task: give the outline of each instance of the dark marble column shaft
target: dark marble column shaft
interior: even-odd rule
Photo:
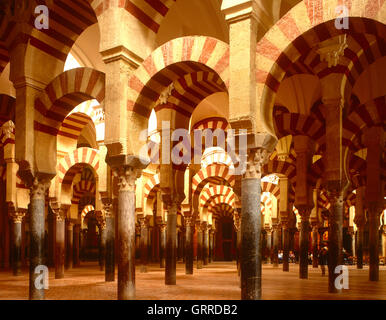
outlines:
[[[203,227],[203,265],[208,265],[209,261],[209,232],[207,223],[205,223]]]
[[[368,213],[369,221],[369,281],[379,281],[379,237],[380,217],[378,213],[381,212],[383,208],[380,205],[379,207],[375,204],[371,204],[373,205],[369,205]]]
[[[148,239],[149,241],[149,236],[148,232],[149,230],[148,226],[148,222],[145,218],[141,218],[140,221],[140,225],[141,229],[140,234],[141,234],[140,243],[140,251],[141,263],[140,272],[143,273],[147,273],[148,256],[149,252],[149,244]]]
[[[194,261],[193,252],[193,224],[192,217],[185,217],[185,230],[186,234],[185,247],[185,255],[186,253],[185,260],[185,273],[188,274],[193,274],[193,259]]]
[[[166,225],[167,224],[163,223],[159,225],[160,227],[160,268],[165,268],[166,250]]]
[[[109,204],[108,206],[104,205],[104,209],[106,213],[106,244],[105,267],[105,282],[111,282],[115,281],[115,221],[113,212],[111,212],[113,206]]]
[[[75,268],[80,266],[80,258],[79,253],[80,255],[80,228],[81,228],[80,224],[75,224],[73,228],[73,267]]]
[[[30,200],[30,215],[29,219],[30,237],[30,259],[29,282],[29,300],[42,300],[45,298],[44,287],[44,278],[37,267],[45,265],[44,256],[44,244],[45,222],[45,194],[50,184],[49,180],[35,178],[31,187]],[[38,280],[43,279],[42,282]]]
[[[312,229],[312,239],[313,257],[312,264],[313,268],[318,268],[318,252],[319,254],[318,245],[318,229],[315,225]]]
[[[66,258],[65,269],[69,269],[73,268],[73,225],[70,221],[67,225],[67,231],[66,229],[67,235],[66,240],[67,238],[66,249]]]
[[[197,235],[197,269],[202,269],[203,267],[203,237],[202,226],[200,222],[199,221],[196,225]]]
[[[176,273],[177,251],[176,253],[177,247],[177,240],[176,236],[177,228],[177,202],[172,202],[168,208],[167,220],[166,239],[166,250],[165,273],[165,285],[176,285]]]
[[[64,278],[65,262],[65,213],[61,210],[63,209],[56,209],[59,211],[56,215],[56,234],[55,257],[55,279],[60,279]]]
[[[136,295],[135,284],[135,236],[136,232],[135,227],[135,210],[136,206],[135,189],[135,181],[140,176],[140,172],[141,171],[129,166],[122,166],[116,171],[119,179],[118,188],[118,212],[117,216],[118,232],[118,300],[134,300]]]
[[[287,225],[284,224],[283,227],[283,267],[283,271],[288,272],[289,270],[289,255],[290,239],[289,230],[287,226]]]
[[[242,195],[241,200],[242,204],[241,217],[241,249],[240,258],[241,280],[241,299],[246,300],[252,300],[261,299],[261,271],[262,267],[261,254],[261,206],[260,202],[261,194],[261,179],[257,177],[242,178]]]

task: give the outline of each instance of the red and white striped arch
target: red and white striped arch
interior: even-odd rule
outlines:
[[[305,135],[309,137],[315,141],[321,149],[321,146],[325,145],[325,127],[323,123],[313,117],[300,114],[296,113],[284,113],[275,116],[275,130],[279,137],[290,135]]]
[[[89,148],[79,148],[68,154],[61,160],[57,166],[58,178],[59,183],[67,184],[71,184],[72,180],[76,173],[78,173],[82,166],[88,165],[95,170],[93,171],[97,174],[99,166],[99,154],[98,150],[93,149]]]
[[[169,10],[176,1],[177,0],[121,0],[117,2],[117,6],[124,9],[137,20],[148,29],[154,33],[158,33],[160,27],[163,20],[167,14]],[[94,9],[97,16],[99,16],[114,5],[113,1],[99,0],[88,0],[88,1]]]
[[[229,186],[233,186],[235,182],[235,177],[231,171],[228,166],[220,164],[213,164],[201,169],[197,174],[193,176],[192,181],[192,194],[197,197],[198,197],[206,183],[210,182],[214,184],[225,184]]]
[[[35,123],[35,130],[43,132],[52,135],[57,135],[60,127],[64,119],[74,110],[76,106],[88,100],[95,99],[102,105],[105,95],[105,76],[102,72],[89,68],[75,68],[67,71],[61,74],[52,81],[35,101],[36,118]]]
[[[229,187],[224,185],[217,185],[215,186],[206,188],[201,192],[200,199],[200,205],[202,208],[206,208],[217,201],[221,201],[229,204],[230,206],[234,207],[235,205],[236,196],[232,189],[232,188]],[[215,198],[217,199],[218,198],[220,200],[215,200]]]
[[[94,194],[95,196],[96,187],[94,182],[89,180],[82,180],[73,186],[73,192],[72,203],[75,204],[79,204],[79,200],[81,199],[84,194]]]
[[[212,215],[212,219],[219,220],[222,218],[231,218],[233,221],[234,217],[235,211],[234,207],[233,207],[228,204],[224,202],[220,203],[217,203],[212,206],[209,207],[209,211]]]
[[[280,189],[279,185],[264,181],[264,182],[261,183],[261,192],[267,192],[272,194],[278,201],[280,198]]]
[[[30,6],[30,17],[25,19],[28,24],[28,28],[18,28],[14,21],[9,21],[8,17],[4,16],[0,21],[0,74],[9,60],[9,50],[19,44],[24,44],[30,47],[26,55],[26,63],[34,63],[35,56],[46,57],[50,60],[54,59],[64,64],[69,53],[73,45],[82,32],[88,27],[97,22],[94,12],[87,0],[56,0],[54,1],[46,1],[49,11],[49,29],[39,30],[33,26],[36,18],[34,7],[31,8],[32,1],[27,2]],[[41,1],[37,1],[39,4],[44,3]]]
[[[229,45],[217,39],[203,36],[190,36],[175,39],[168,42],[155,50],[142,64],[129,79],[129,91],[128,110],[136,113],[144,117],[148,118],[160,95],[168,86],[178,79],[182,79],[188,74],[192,74],[200,72],[215,72],[221,79],[222,83],[228,86],[229,82],[228,68],[229,64]]]
[[[263,176],[269,175],[274,173],[279,174],[285,175],[290,181],[293,186],[296,185],[296,169],[295,165],[290,163],[286,161],[274,160],[269,160],[268,163],[263,166]]]
[[[160,181],[160,175],[158,174],[156,174],[151,177],[151,178],[147,180],[146,184],[144,186],[144,197],[149,200],[154,199],[156,195],[157,191],[159,191]]]
[[[209,117],[211,118],[206,118],[202,120],[197,122],[193,125],[191,130],[202,130],[209,129],[213,131],[217,129],[223,130],[225,131],[229,126],[228,120],[222,117]]]
[[[225,85],[217,74],[213,72],[200,71],[187,74],[173,82],[173,89],[167,100],[168,103],[159,105],[154,108],[156,112],[165,108],[172,109],[189,120],[196,106],[203,100],[210,95],[219,92],[228,92]]]
[[[272,200],[270,195],[267,191],[266,193],[262,193],[261,200],[261,201],[264,205],[261,208],[261,213],[264,215],[267,209],[272,210]]]
[[[257,66],[258,98],[267,126],[272,128],[271,112],[279,86],[291,64],[303,55],[310,51],[313,46],[319,42],[340,34],[344,32],[335,28],[334,22],[337,17],[336,11],[337,5],[346,4],[349,9],[349,15],[356,18],[350,18],[350,27],[349,32],[374,34],[380,38],[384,38],[386,25],[376,24],[376,20],[382,23],[386,23],[386,2],[382,0],[378,1],[370,0],[305,0],[300,2],[295,6],[274,25],[258,43],[256,60]],[[359,18],[369,18],[363,20]]]
[[[95,211],[94,206],[92,205],[88,205],[84,207],[81,213],[81,221],[83,222],[84,219],[89,212]]]
[[[379,125],[384,125],[386,118],[386,96],[382,96],[370,101],[354,109],[352,113],[343,121],[343,131],[342,144],[350,148],[354,152],[364,148],[360,138],[362,130],[366,127],[378,126]]]

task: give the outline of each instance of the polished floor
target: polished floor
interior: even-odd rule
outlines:
[[[216,262],[210,264],[202,269],[194,269],[194,275],[184,275],[184,264],[179,263],[177,267],[177,286],[164,286],[164,270],[155,265],[149,266],[148,273],[140,273],[138,268],[136,274],[137,299],[150,300],[162,299],[167,300],[216,300],[220,299],[229,300],[240,299],[239,282],[235,262]],[[363,270],[358,270],[353,267],[349,266],[349,289],[340,294],[327,294],[327,277],[322,277],[320,269],[309,268],[309,279],[305,280],[298,279],[298,265],[290,264],[290,272],[285,273],[280,269],[269,264],[263,266],[262,299],[291,299],[298,300],[321,299],[325,300],[338,299],[386,299],[386,266],[380,266],[380,282],[368,282],[368,267],[365,266]],[[117,299],[117,282],[104,283],[104,272],[100,271],[96,263],[83,263],[81,267],[66,271],[64,279],[54,279],[54,270],[50,270],[49,283],[49,288],[46,292],[46,299],[57,300],[90,300]],[[25,270],[21,276],[15,277],[6,271],[0,271],[0,300],[7,300],[28,299],[28,276]]]

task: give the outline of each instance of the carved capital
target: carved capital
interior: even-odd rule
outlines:
[[[46,192],[50,186],[50,180],[46,179],[40,179],[36,177],[35,177],[33,181],[32,185],[30,188],[30,195],[31,199],[33,199],[38,200],[36,199],[44,200]]]
[[[256,149],[251,149],[248,151],[247,162],[247,166],[246,171],[244,177],[247,178],[261,178],[262,170],[262,168],[268,161],[270,153],[265,149],[260,148]]]
[[[16,210],[10,210],[9,212],[9,216],[13,223],[22,223],[23,218],[25,217],[26,213],[27,210],[20,210],[14,211]]]
[[[106,203],[104,204],[103,205],[103,214],[105,218],[112,218],[114,217],[114,213],[112,209],[112,203]]]
[[[161,232],[165,232],[166,231],[166,227],[167,227],[166,223],[162,223],[158,225],[160,226],[159,227]]]
[[[147,218],[140,218],[139,221],[141,229],[149,227],[149,222]]]
[[[194,226],[193,218],[191,217],[186,217],[184,218],[185,226],[187,227],[189,226],[190,227]]]
[[[105,230],[106,228],[106,219],[99,219],[98,221],[98,225],[101,230]]]
[[[63,209],[63,208],[59,208],[57,209],[53,209],[54,215],[55,213],[56,221],[62,222],[65,221],[66,215],[66,210]]]
[[[131,191],[135,192],[135,182],[141,175],[142,169],[137,168],[129,166],[120,166],[122,167],[112,169],[114,173],[118,178],[118,188],[119,192]]]

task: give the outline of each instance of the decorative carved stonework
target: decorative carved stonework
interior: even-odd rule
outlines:
[[[60,209],[56,209],[54,210],[53,208],[53,211],[55,215],[57,221],[61,221],[61,222],[65,221],[66,215],[66,211],[62,208],[58,208]]]
[[[141,175],[141,169],[136,168],[128,166],[123,166],[113,170],[118,179],[118,189],[120,192],[129,191],[135,191],[135,182]]]
[[[112,203],[107,203],[103,204],[103,206],[102,213],[105,218],[113,218],[114,216],[114,214],[112,208]]]
[[[140,218],[142,219],[139,219],[140,227],[142,229],[148,227],[149,225],[148,219],[144,218]]]
[[[322,62],[325,61],[328,63],[328,68],[331,68],[337,66],[341,57],[344,56],[344,52],[346,48],[348,48],[347,40],[347,36],[348,35],[344,34],[325,41],[320,44],[317,52],[320,56],[320,59]]]
[[[190,226],[194,225],[192,217],[185,217],[184,220],[186,228],[188,226],[192,227]]]
[[[33,183],[30,189],[30,195],[31,199],[37,199],[44,200],[45,198],[45,194],[48,189],[50,185],[50,181],[47,179],[42,179],[34,178]]]
[[[105,219],[101,219],[97,221],[99,222],[98,223],[99,227],[101,230],[105,230],[106,228],[106,221]]]
[[[168,102],[168,98],[171,96],[172,92],[174,89],[174,83],[170,83],[172,84],[166,88],[160,95],[159,100],[159,104],[166,104]]]
[[[269,158],[269,154],[267,150],[259,148],[260,149],[252,149],[248,151],[247,164],[247,166],[245,174],[245,178],[261,178],[262,170],[263,165],[267,163]]]
[[[14,211],[16,210],[11,210],[9,213],[10,219],[12,219],[13,223],[22,223],[22,221],[26,214],[26,210],[22,210]]]
[[[167,226],[166,223],[162,223],[158,225],[160,229],[161,232],[164,232],[165,231]]]
[[[3,140],[14,138],[15,126],[15,124],[10,120],[9,120],[2,125],[1,130],[2,128]]]

